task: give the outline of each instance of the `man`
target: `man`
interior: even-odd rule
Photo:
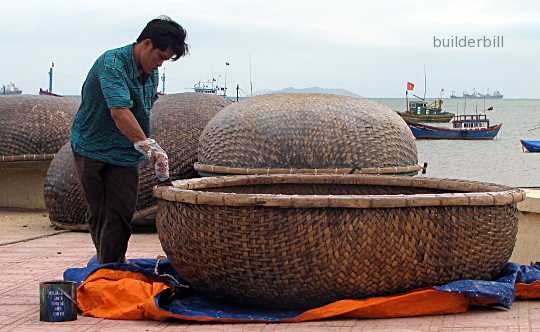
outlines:
[[[165,16],[161,16],[147,24],[134,44],[107,51],[97,59],[88,74],[82,88],[81,104],[73,122],[71,137],[71,144],[79,177],[90,212],[89,227],[99,263],[124,262],[131,231],[130,222],[135,211],[138,187],[138,163],[146,157],[154,164],[157,178],[161,181],[168,179],[168,159],[166,154],[156,142],[149,138],[149,118],[151,109],[157,98],[158,72],[157,68],[165,61],[170,59],[174,61],[187,54],[186,31],[177,23]]]

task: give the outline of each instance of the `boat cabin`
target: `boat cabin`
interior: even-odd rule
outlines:
[[[452,119],[453,128],[460,129],[471,130],[484,128],[488,128],[490,125],[489,120],[485,114],[474,114],[472,115],[459,115],[455,116],[453,120]]]
[[[442,99],[438,99],[428,104],[428,102],[424,100],[420,100],[410,101],[408,107],[409,105],[409,112],[413,114],[420,115],[428,115],[437,114],[441,113],[442,109]]]

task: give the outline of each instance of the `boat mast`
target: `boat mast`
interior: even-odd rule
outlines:
[[[224,97],[226,97],[227,83],[227,69],[230,64],[228,63],[230,62],[225,62],[225,71],[224,88]]]
[[[408,96],[408,88],[406,91],[406,112],[409,113],[409,109]]]
[[[49,92],[52,92],[53,82],[53,74],[54,62],[52,62],[50,69],[48,73],[49,77]]]
[[[253,92],[252,75],[252,68],[251,53],[249,56],[249,67],[250,83],[250,95],[253,96]]]
[[[426,68],[425,63],[424,66],[424,101],[426,97],[426,92],[427,86],[426,88],[427,83]]]

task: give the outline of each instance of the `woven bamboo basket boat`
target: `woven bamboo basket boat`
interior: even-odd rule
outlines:
[[[151,131],[154,137],[169,155],[171,180],[184,179],[198,176],[192,165],[197,159],[197,149],[198,139],[205,126],[212,117],[228,103],[222,97],[192,93],[182,93],[162,96],[152,110],[151,123]],[[45,180],[45,201],[52,224],[65,229],[86,231],[88,227],[86,215],[88,210],[85,202],[76,171],[70,144],[67,143],[52,162]],[[135,226],[154,226],[154,219],[146,217],[155,213],[156,200],[152,194],[152,188],[156,183],[153,168],[142,162],[139,168],[139,193],[134,222]]]
[[[174,187],[155,187],[154,192],[159,201],[156,223],[162,246],[177,271],[196,289],[210,297],[240,304],[273,308],[296,309],[322,305],[337,300],[392,294],[462,279],[490,279],[498,274],[511,255],[516,238],[517,226],[516,203],[524,199],[524,194],[521,190],[495,184],[447,179],[361,175],[329,175],[283,174],[200,178],[174,182]]]
[[[17,208],[44,209],[45,205],[43,198],[43,182],[49,165],[55,154],[69,138],[70,124],[78,106],[78,101],[73,98],[63,98],[48,96],[35,96],[24,95],[20,96],[0,96],[0,185],[3,189],[0,195],[0,207]]]
[[[385,105],[363,99],[327,94],[276,94],[253,97],[241,102],[229,105],[207,125],[200,139],[199,148],[199,160],[194,167],[201,175],[242,174],[321,173],[346,174],[354,173],[377,174],[396,174],[415,175],[421,168],[418,163],[415,139],[407,125],[398,114]]]
[[[33,160],[42,159],[52,160],[52,156],[68,141],[71,122],[78,107],[77,100],[70,98],[62,98],[50,96],[37,96],[23,95],[21,96],[8,96],[0,97],[0,156],[4,156],[3,162],[27,161],[29,157],[21,157],[33,155]],[[14,156],[22,156],[17,158]]]

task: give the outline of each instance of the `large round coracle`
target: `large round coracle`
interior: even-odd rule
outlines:
[[[196,290],[212,298],[255,307],[298,309],[320,306],[339,300],[389,295],[463,279],[491,280],[499,273],[512,254],[517,232],[517,202],[524,200],[524,193],[519,189],[479,182],[418,177],[353,174],[349,175],[276,174],[212,177],[175,181],[171,187],[157,187],[153,190],[159,201],[156,224],[163,249],[180,275]]]
[[[22,156],[29,155],[47,156],[50,160],[53,156],[69,138],[71,122],[79,104],[76,99],[63,97],[45,96],[22,95],[20,96],[0,96],[0,155],[8,160],[7,156],[19,156],[19,158],[10,158],[14,161],[24,160]]]
[[[328,94],[270,94],[251,98],[228,106],[207,125],[200,139],[199,148],[199,160],[195,167],[201,175],[224,174],[318,173],[341,173],[416,174],[421,167],[418,165],[416,143],[411,131],[401,117],[386,106],[369,100]]]
[[[152,111],[151,120],[151,128],[152,136],[169,155],[170,175],[172,180],[190,178],[198,175],[192,166],[197,159],[197,149],[198,139],[205,126],[212,117],[228,103],[222,97],[193,93],[181,93],[161,96]],[[51,222],[62,228],[76,230],[87,230],[88,226],[86,218],[87,209],[77,175],[71,148],[68,143],[57,155],[51,164],[45,182],[45,200]],[[147,162],[142,162],[139,167],[139,192],[136,211],[134,218],[136,223],[140,221],[150,213],[156,203],[156,199],[152,194],[152,187],[157,184],[153,168]]]
[[[65,97],[22,95],[15,96],[0,96],[0,186],[2,190],[0,194],[0,208],[45,209],[45,203],[43,199],[43,184],[47,169],[55,154],[69,138],[71,122],[79,104],[77,98]]]

